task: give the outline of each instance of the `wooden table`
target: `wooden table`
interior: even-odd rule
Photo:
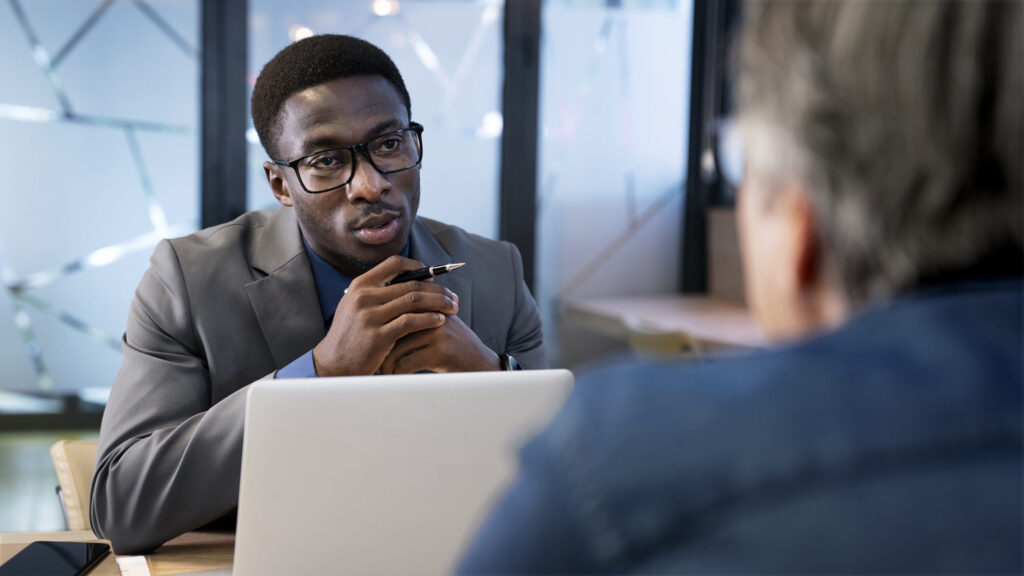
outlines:
[[[205,570],[231,568],[233,560],[234,533],[190,532],[168,542],[151,554],[146,556],[150,575],[155,576],[177,574],[184,574]],[[67,531],[63,532],[0,533],[0,563],[4,562],[33,541],[108,542],[104,540],[97,539],[91,531]],[[115,557],[111,554],[89,576],[119,576],[120,572]]]
[[[741,305],[711,297],[672,294],[636,297],[611,297],[571,300],[564,303],[563,310],[568,320],[578,325],[604,335],[629,341],[638,334],[659,335],[679,334],[712,347],[720,346],[754,348],[765,346],[765,341],[749,312]]]

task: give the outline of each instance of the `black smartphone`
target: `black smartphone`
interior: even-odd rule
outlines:
[[[38,541],[30,544],[0,566],[0,576],[81,576],[86,574],[103,560],[110,552],[110,545],[103,543],[93,543]]]

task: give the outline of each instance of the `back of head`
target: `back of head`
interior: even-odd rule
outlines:
[[[883,299],[925,284],[982,276],[1020,275],[1024,269],[1022,230],[1024,224],[1024,10],[1018,1],[873,0],[869,1],[830,1],[754,0],[747,3],[739,57],[739,121],[748,143],[748,171],[799,178],[811,195],[827,263],[851,304]]]
[[[339,78],[365,75],[382,77],[394,87],[411,115],[410,97],[398,68],[386,53],[373,44],[351,36],[330,34],[314,36],[295,42],[282,50],[263,67],[252,92],[251,109],[254,125],[264,149],[273,158],[278,159],[275,143],[278,129],[278,117],[282,106],[289,96],[307,88]]]

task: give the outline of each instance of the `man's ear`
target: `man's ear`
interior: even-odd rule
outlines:
[[[282,167],[269,161],[265,161],[263,167],[271,190],[277,200],[284,206],[293,207],[293,201],[288,183],[284,176]]]
[[[820,238],[818,231],[817,215],[805,189],[798,187],[790,190],[790,215],[793,237],[791,238],[794,258],[794,267],[793,271],[796,288],[802,292],[818,288],[818,284],[822,281],[822,268]]]
[[[839,326],[849,316],[849,307],[841,289],[831,271],[821,232],[818,214],[806,189],[796,187],[788,206],[789,230],[788,248],[790,253],[789,279],[795,301],[801,304],[797,312],[804,322],[801,333]]]

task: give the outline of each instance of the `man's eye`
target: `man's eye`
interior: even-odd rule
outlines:
[[[381,141],[378,144],[375,151],[383,153],[392,152],[397,150],[401,147],[402,139],[397,137],[392,137]]]
[[[337,169],[342,166],[344,162],[340,154],[332,153],[318,156],[310,159],[309,166],[315,169],[330,170]]]

